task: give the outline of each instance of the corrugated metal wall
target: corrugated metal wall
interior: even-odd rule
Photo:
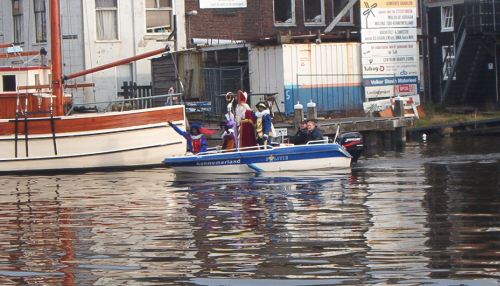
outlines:
[[[316,103],[321,113],[355,110],[362,110],[363,95],[361,81],[360,43],[323,43],[321,44],[289,44],[276,47],[255,47],[250,50],[250,83],[252,92],[279,92],[278,101],[283,103],[284,110],[288,114],[293,113],[293,106],[299,101],[304,105],[311,100]]]
[[[250,89],[251,94],[277,93],[277,103],[279,104],[280,110],[284,110],[285,97],[284,80],[283,50],[282,46],[271,46],[269,47],[263,47],[249,48],[249,67]],[[260,96],[251,96],[251,103],[255,104],[260,98]]]

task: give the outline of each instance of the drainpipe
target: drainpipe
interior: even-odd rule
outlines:
[[[498,69],[498,55],[497,57],[498,49],[498,45],[496,39],[495,42],[494,46],[495,54],[495,62],[494,66],[495,72],[496,92],[496,104],[498,108],[499,106],[499,81],[498,76],[499,78]],[[496,9],[495,2],[497,1],[492,1],[493,11],[493,28],[495,36],[497,28],[496,30],[497,25],[496,20]]]
[[[428,10],[427,1],[423,2],[421,7],[422,23],[423,42],[424,70],[425,97],[425,101],[427,104],[427,101],[432,102],[432,89],[430,75],[431,75],[430,64],[430,44],[428,16]]]
[[[132,0],[131,5],[132,24],[133,42],[133,55],[136,56],[137,54],[137,47],[136,32],[135,17],[135,13],[134,4],[137,2]],[[134,63],[132,63],[132,81],[135,82],[136,82],[137,78],[137,65]],[[118,87],[117,87],[118,89],[120,88]]]

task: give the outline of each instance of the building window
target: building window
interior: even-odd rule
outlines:
[[[324,25],[324,4],[323,0],[304,0],[304,21],[305,25]]]
[[[23,42],[23,16],[22,1],[20,0],[12,0],[12,5],[13,27],[13,33],[14,39],[13,39],[15,44],[22,44]]]
[[[453,31],[454,29],[453,10],[453,6],[444,6],[442,7],[441,8],[441,30],[442,32],[446,32]]]
[[[274,22],[276,26],[291,26],[295,25],[295,0],[275,0],[273,1],[274,15]]]
[[[167,32],[171,30],[172,8],[172,0],[146,0],[146,33],[163,33]]]
[[[334,18],[342,11],[344,7],[348,4],[349,0],[333,0],[333,9],[334,13],[333,14],[333,18]],[[354,24],[353,19],[353,9],[351,8],[340,20],[337,25],[341,26],[344,25],[349,25],[349,26]]]
[[[114,40],[118,40],[118,15],[117,0],[96,0],[96,20],[97,36],[97,40],[101,41]]]
[[[447,80],[448,79],[452,72],[453,66],[455,59],[455,53],[454,46],[452,45],[450,46],[442,46],[442,52],[443,68],[442,72],[443,80]],[[457,79],[455,75],[453,75],[453,79]]]
[[[36,41],[37,43],[46,42],[47,38],[46,10],[45,1],[45,0],[34,0],[35,29],[36,37]]]
[[[16,91],[16,76],[14,75],[3,75],[2,77],[3,87],[3,91],[5,92],[9,92]]]

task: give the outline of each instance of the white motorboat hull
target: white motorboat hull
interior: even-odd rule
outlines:
[[[312,145],[294,146],[281,147],[269,149],[244,151],[221,153],[210,153],[199,155],[166,158],[164,162],[167,166],[173,168],[179,172],[224,174],[241,173],[276,172],[281,171],[300,171],[320,169],[342,169],[349,168],[351,163],[351,156],[339,144],[316,144]]]

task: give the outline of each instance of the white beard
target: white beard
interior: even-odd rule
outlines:
[[[246,110],[250,110],[251,109],[248,104],[244,103],[241,103],[236,106],[235,115],[236,122],[239,124],[239,122],[243,119],[245,119],[245,114]]]

